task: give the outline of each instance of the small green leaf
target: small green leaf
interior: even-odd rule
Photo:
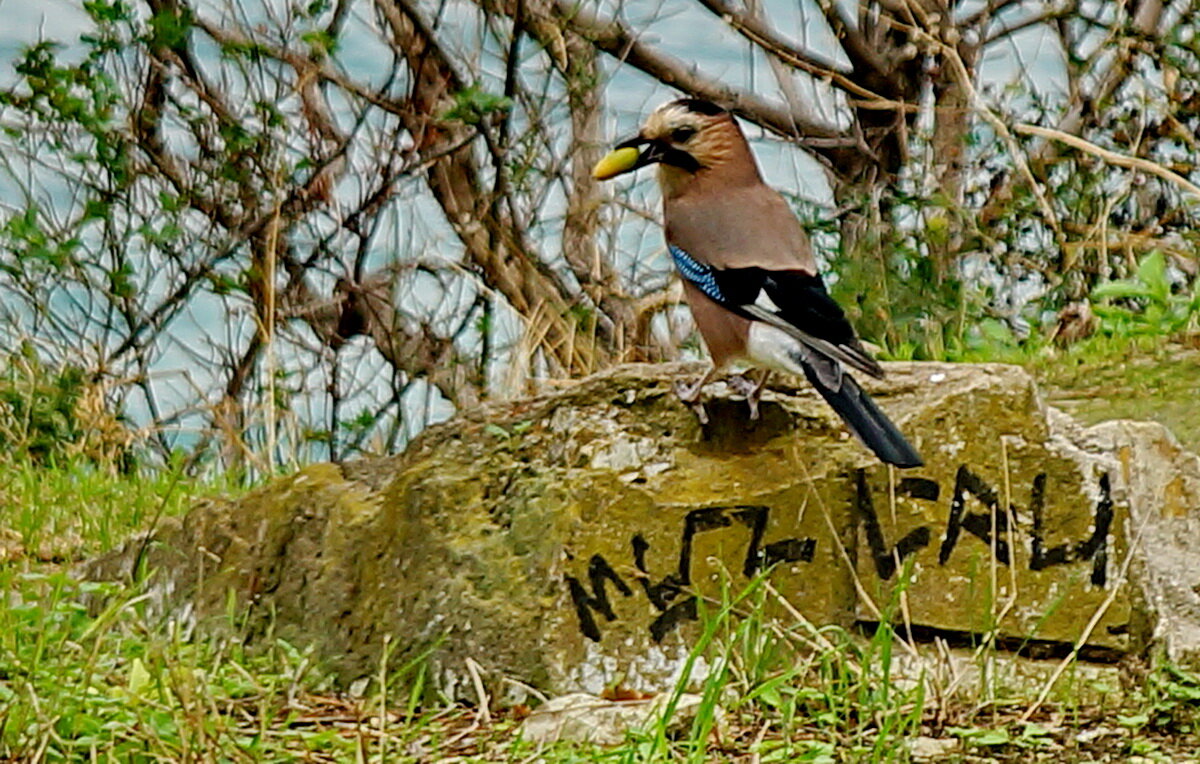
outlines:
[[[152,678],[141,659],[135,657],[130,666],[127,686],[130,695],[139,698],[144,697],[144,692],[150,685]]]
[[[1153,292],[1143,284],[1128,280],[1117,280],[1100,284],[1093,288],[1091,295],[1091,300],[1118,299],[1147,299],[1153,297]]]
[[[163,10],[154,14],[149,20],[149,25],[152,32],[152,45],[170,48],[178,48],[184,44],[191,26],[190,13],[178,13],[171,10]]]
[[[1003,745],[1011,742],[1011,736],[1007,730],[1003,728],[990,729],[986,728],[971,728],[951,727],[946,732],[961,738],[969,745],[982,746],[992,746]]]
[[[459,121],[471,125],[478,125],[488,114],[506,111],[513,105],[511,99],[505,96],[490,93],[482,89],[478,84],[473,84],[454,94],[455,105],[442,115],[443,119],[449,121]]]
[[[510,433],[500,426],[493,423],[490,423],[485,426],[484,431],[496,437],[506,439],[510,437]]]
[[[309,45],[312,52],[322,54],[331,54],[337,50],[337,39],[324,30],[312,30],[301,35],[302,41]]]
[[[1166,273],[1166,261],[1161,251],[1154,251],[1144,257],[1139,265],[1136,277],[1141,284],[1146,287],[1152,297],[1160,302],[1165,302],[1169,294],[1170,285]]]
[[[1123,715],[1118,715],[1116,719],[1118,725],[1128,728],[1135,729],[1143,727],[1148,724],[1150,720],[1148,714]]]

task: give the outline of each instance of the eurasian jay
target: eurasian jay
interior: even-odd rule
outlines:
[[[765,184],[746,139],[730,112],[708,101],[686,98],[667,102],[652,113],[634,138],[622,142],[595,166],[593,175],[602,181],[656,163],[662,195],[667,246],[683,282],[685,297],[714,364],[694,385],[675,385],[680,398],[695,408],[702,422],[706,421],[700,390],[715,376],[742,362],[765,370],[756,384],[739,375],[733,380],[749,402],[752,418],[757,416],[757,402],[771,369],[805,376],[844,421],[850,430],[884,462],[907,468],[923,464],[919,454],[842,365],[881,379],[882,367],[864,349],[839,306],[830,297],[817,270],[807,234],[781,195]]]

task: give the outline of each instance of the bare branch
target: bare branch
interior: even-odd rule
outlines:
[[[851,19],[847,18],[845,4],[831,0],[818,0],[818,4],[826,20],[850,61],[855,72],[869,83],[873,82],[878,78],[885,78],[893,69],[885,60],[878,55],[878,48],[869,41]]]
[[[289,288],[284,316],[304,321],[324,343],[335,350],[354,336],[367,335],[391,366],[413,378],[425,379],[460,409],[479,405],[483,392],[476,381],[473,358],[461,350],[452,337],[439,336],[429,324],[404,315],[394,298],[395,275],[390,269],[370,274],[361,282],[356,284],[343,277],[337,281],[332,298],[323,300],[315,296],[305,280],[296,281]]]
[[[605,357],[605,351],[595,342],[580,342],[571,315],[570,290],[527,244],[523,226],[510,217],[501,216],[490,192],[483,187],[477,160],[468,147],[434,162],[426,176],[429,186],[472,261],[482,271],[489,285],[501,293],[517,312],[526,317],[539,310],[545,321],[544,346],[562,374],[591,369]],[[452,142],[468,128],[434,118],[450,109],[453,94],[462,88],[462,78],[456,73],[413,6],[405,0],[376,0],[376,4],[390,30],[394,47],[404,57],[413,73],[414,90],[412,99],[420,116],[410,117],[406,125],[419,150]]]
[[[819,75],[823,75],[843,72],[845,68],[833,60],[813,51],[802,51],[797,49],[779,35],[757,14],[741,9],[728,0],[699,0],[702,5],[756,45],[777,54],[782,53],[788,57],[793,65]]]
[[[223,27],[201,17],[193,18],[193,23],[220,45],[245,47],[251,46],[274,59],[292,66],[298,73],[306,72],[323,82],[334,85],[385,112],[402,117],[412,116],[413,111],[408,100],[396,100],[372,91],[333,68],[327,61],[314,62],[307,54],[273,45],[263,41],[250,38],[239,29]]]
[[[1047,9],[1040,13],[1036,13],[988,34],[983,43],[987,45],[1008,37],[1028,28],[1059,19],[1065,18],[1078,11],[1078,0],[1070,0],[1059,6]]]
[[[978,10],[964,18],[960,23],[962,28],[969,28],[977,26],[981,24],[985,24],[996,14],[1013,5],[1018,4],[1022,0],[989,0],[986,4]]]
[[[976,111],[996,132],[1004,142],[1012,160],[1018,171],[1027,182],[1038,203],[1047,224],[1051,229],[1061,249],[1065,250],[1066,240],[1056,213],[1045,196],[1040,184],[1031,171],[1027,158],[1002,120],[992,112],[974,87],[967,69],[957,51],[952,47],[936,42],[941,48],[943,54],[951,64],[961,87],[969,96],[972,105]]]
[[[556,0],[557,7],[570,28],[613,57],[642,71],[660,81],[692,95],[716,102],[779,135],[789,138],[814,137],[824,139],[847,138],[846,134],[831,124],[811,119],[810,115],[798,114],[746,92],[734,89],[715,79],[703,75],[694,67],[642,42],[634,32],[620,20],[602,20],[579,5],[563,0]]]
[[[786,64],[830,83],[845,91],[858,97],[852,104],[857,108],[867,108],[883,110],[913,110],[915,106],[884,97],[843,73],[842,68],[831,60],[810,51],[800,51],[780,36],[757,15],[739,9],[727,0],[699,0],[703,5],[750,41]]]
[[[1192,183],[1185,178],[1160,164],[1138,157],[1133,157],[1103,148],[1082,138],[1058,130],[1022,123],[1014,126],[1016,132],[1055,140],[1099,157],[1111,164],[1143,171],[1157,176],[1179,187],[1200,201],[1200,187]]]

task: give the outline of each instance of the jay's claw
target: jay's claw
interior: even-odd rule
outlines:
[[[749,411],[749,419],[756,422],[759,418],[759,404],[763,390],[770,372],[765,370],[757,381],[752,380],[748,375],[735,375],[729,378],[728,383],[735,393],[745,396]]]
[[[688,384],[680,380],[674,380],[673,389],[678,398],[692,409],[701,424],[708,424],[709,419],[702,400],[701,390],[708,380],[708,374],[693,384]]]
[[[711,369],[694,383],[689,385],[681,380],[674,380],[673,389],[678,398],[693,410],[700,424],[706,425],[710,422],[702,398],[702,389],[712,378],[715,373],[715,369]]]

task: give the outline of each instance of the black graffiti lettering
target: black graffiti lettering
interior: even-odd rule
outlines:
[[[655,641],[660,641],[682,622],[697,619],[697,604],[694,596],[675,602],[691,583],[691,567],[694,539],[698,533],[732,527],[734,520],[748,528],[750,533],[742,571],[746,577],[753,577],[768,556],[760,551],[769,516],[769,507],[754,505],[740,505],[731,507],[708,508],[689,512],[685,517],[676,570],[656,582],[650,577],[647,556],[651,545],[638,533],[631,540],[635,566],[641,575],[640,583],[650,602],[660,613],[651,625],[651,632]],[[785,555],[791,550],[789,546],[772,548],[776,555]],[[813,555],[809,549],[808,560]],[[804,555],[802,548],[797,554]]]
[[[762,564],[768,568],[776,563],[802,561],[811,563],[815,554],[816,540],[811,538],[798,539],[793,537],[785,540],[769,543],[764,547],[762,555]]]
[[[1114,506],[1111,496],[1111,487],[1109,474],[1105,473],[1100,477],[1099,486],[1101,495],[1094,513],[1094,523],[1092,535],[1086,540],[1078,544],[1075,549],[1076,558],[1082,560],[1091,559],[1093,564],[1091,582],[1095,586],[1102,587],[1106,585],[1108,553],[1107,540],[1114,516]]]
[[[651,545],[638,533],[631,541],[635,566],[641,575],[640,582],[650,602],[657,609],[663,612],[691,581],[690,575],[693,540],[696,533],[730,526],[732,522],[720,507],[690,511],[685,517],[676,570],[657,582],[651,580],[646,557]]]
[[[894,574],[898,564],[909,556],[930,543],[931,533],[928,527],[922,526],[911,531],[898,541],[892,548],[888,549],[871,497],[865,470],[856,470],[856,495],[855,508],[858,520],[862,522],[877,574],[883,580],[888,580]],[[937,484],[924,479],[921,484],[906,478],[901,484],[900,489],[906,489],[921,498],[938,498]],[[933,490],[929,491],[928,484],[933,484]]]
[[[694,621],[698,619],[698,599],[694,596],[673,605],[655,618],[650,625],[650,632],[653,640],[657,643],[661,642],[667,635],[682,623],[688,621]]]
[[[896,489],[897,495],[905,496],[930,501],[937,501],[940,496],[940,488],[936,481],[927,478],[913,477],[906,477],[901,479]]]
[[[589,563],[587,575],[591,589],[591,595],[578,579],[571,576],[564,576],[578,617],[581,631],[587,638],[598,642],[601,638],[601,632],[592,614],[593,610],[600,613],[609,621],[615,620],[616,616],[609,600],[605,582],[609,581],[626,597],[631,596],[633,592],[601,555],[597,554],[592,557]]]
[[[948,562],[958,540],[961,530],[966,530],[986,543],[990,548],[994,548],[997,560],[1004,564],[1010,564],[1010,550],[1004,536],[1009,526],[1008,513],[1003,511],[994,490],[964,465],[957,472],[946,532],[939,553],[939,564],[944,565]],[[987,514],[965,512],[968,494],[973,496],[988,508]],[[992,533],[993,526],[997,536],[993,544]]]
[[[691,562],[693,541],[696,533],[728,527],[733,523],[721,507],[690,511],[685,517],[676,570],[657,582],[651,580],[646,558],[651,545],[639,534],[633,536],[632,543],[635,566],[641,575],[640,582],[650,602],[660,613],[651,624],[650,631],[655,642],[659,642],[682,622],[697,619],[697,604],[694,596],[673,604],[691,582]]]
[[[682,623],[698,619],[699,598],[689,591],[696,534],[742,526],[750,532],[741,571],[748,578],[778,563],[813,561],[817,542],[814,538],[789,538],[764,543],[771,509],[756,504],[695,509],[684,516],[678,555],[670,572],[656,582],[649,574],[651,545],[639,532],[630,539],[639,585],[657,613],[649,626],[651,637],[659,643]],[[1035,476],[1031,489],[1030,569],[1036,571],[1073,562],[1091,562],[1090,584],[1103,588],[1107,582],[1108,538],[1115,518],[1109,474],[1099,478],[1100,497],[1094,509],[1094,523],[1090,535],[1083,541],[1046,546],[1047,474]],[[1003,508],[995,490],[962,464],[957,471],[947,524],[937,557],[941,566],[948,563],[963,531],[974,535],[992,549],[998,561],[1011,565],[1012,553],[1006,535],[1014,525],[1013,507]],[[854,518],[862,525],[875,569],[882,581],[892,578],[903,561],[933,543],[929,526],[914,528],[889,547],[875,507],[865,470],[855,472]],[[585,584],[573,576],[563,576],[585,638],[600,642],[601,635],[596,612],[609,621],[617,620],[610,598],[610,587],[629,597],[634,591],[599,553],[590,557]],[[905,477],[895,485],[896,495],[937,502],[941,492],[937,483],[926,478]],[[986,508],[987,512],[969,512],[966,506],[972,496]]]
[[[1031,553],[1030,570],[1040,571],[1052,566],[1067,564],[1076,561],[1092,561],[1092,572],[1089,580],[1093,585],[1103,587],[1107,579],[1107,539],[1113,519],[1113,508],[1110,479],[1107,473],[1102,475],[1099,482],[1101,495],[1094,512],[1092,533],[1088,538],[1073,545],[1063,543],[1049,549],[1045,549],[1044,532],[1045,493],[1046,476],[1043,472],[1036,477],[1033,484],[1030,507],[1033,520],[1033,528],[1031,532]]]
[[[635,568],[640,572],[639,581],[648,599],[657,610],[664,611],[677,596],[681,593],[686,582],[680,580],[677,573],[670,573],[657,583],[651,581],[646,560],[646,553],[651,546],[639,533],[632,538],[632,544]]]
[[[1044,521],[1046,474],[1042,472],[1035,477],[1031,491],[1030,511],[1032,518],[1030,570],[1039,571],[1051,566],[1060,565],[1070,562],[1070,550],[1068,544],[1060,544],[1047,550],[1044,546]]]
[[[726,515],[724,508],[708,508],[689,512],[685,517],[684,527],[681,539],[681,545],[677,576],[681,585],[688,585],[692,582],[690,576],[691,568],[692,544],[696,534],[706,531],[729,527],[732,523],[731,519]]]
[[[769,508],[762,506],[746,506],[736,508],[733,516],[750,529],[751,534],[743,564],[743,574],[748,578],[752,578],[756,573],[760,564],[760,548],[769,516]]]
[[[740,505],[727,508],[708,508],[689,512],[685,517],[676,572],[667,575],[657,583],[651,582],[645,556],[651,545],[639,534],[633,536],[632,543],[635,565],[642,575],[642,585],[648,597],[657,609],[663,610],[680,591],[691,583],[691,563],[694,539],[697,533],[730,527],[735,519],[749,528],[751,534],[743,564],[743,574],[751,578],[757,570],[760,560],[759,550],[769,516],[769,507],[753,505]]]

